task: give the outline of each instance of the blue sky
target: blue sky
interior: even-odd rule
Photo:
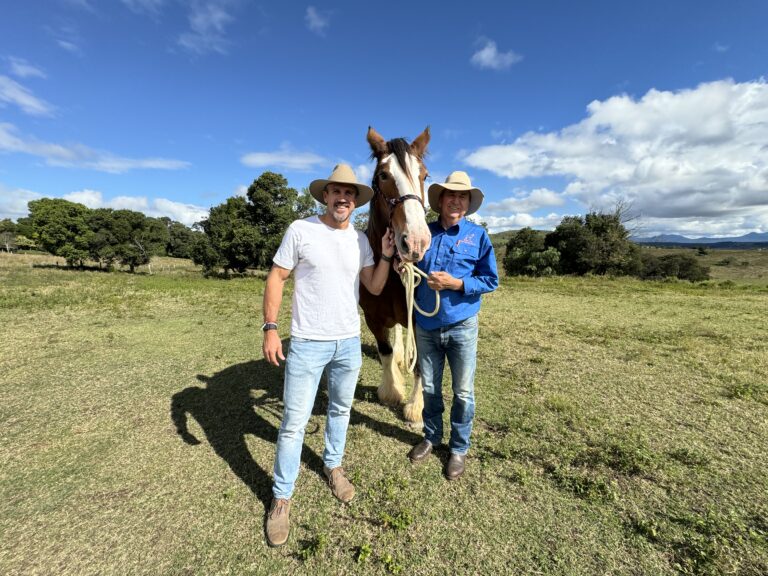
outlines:
[[[734,235],[768,229],[768,1],[597,1],[312,3],[233,0],[32,0],[25,2],[4,1],[0,21],[0,218],[25,216],[28,199],[59,196],[89,205],[136,209],[191,224],[227,198],[240,193],[265,170],[280,171],[297,190],[329,174],[336,162],[348,162],[365,181],[372,174],[365,134],[370,124],[386,137],[416,137],[427,124],[433,130],[427,163],[433,181],[442,181],[451,170],[466,170],[487,197],[478,214],[493,231],[524,227],[552,229],[564,215],[610,209],[622,200],[639,217],[633,224],[639,234]]]

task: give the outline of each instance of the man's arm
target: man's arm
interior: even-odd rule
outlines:
[[[276,323],[283,293],[284,285],[289,276],[291,271],[276,265],[273,265],[268,275],[265,288],[263,302],[263,312],[264,322]],[[278,359],[285,360],[282,349],[282,343],[277,330],[268,330],[264,332],[263,351],[264,356],[267,361],[275,366],[279,366]]]
[[[360,273],[360,281],[371,294],[378,295],[382,292],[388,277],[392,258],[394,254],[394,243],[393,232],[388,228],[386,233],[382,238],[382,255],[389,259],[389,262],[382,257],[376,266],[368,266],[363,268]]]

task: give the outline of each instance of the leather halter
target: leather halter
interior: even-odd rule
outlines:
[[[385,198],[390,207],[390,219],[395,209],[398,205],[403,203],[407,200],[415,200],[419,202],[426,213],[426,209],[423,205],[422,199],[415,195],[411,194],[405,194],[407,195],[400,196],[396,198]]]
[[[372,180],[372,188],[375,194],[382,196],[389,206],[389,216],[391,220],[394,211],[398,205],[403,203],[407,200],[415,200],[419,202],[426,213],[428,209],[424,206],[423,201],[420,197],[413,194],[408,194],[400,196],[396,198],[389,198],[385,197],[379,188],[376,177],[379,173],[375,174]]]

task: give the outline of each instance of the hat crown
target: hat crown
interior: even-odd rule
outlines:
[[[354,185],[358,184],[354,173],[351,167],[346,164],[337,164],[328,179],[329,181],[341,183],[348,183]]]
[[[445,181],[446,184],[457,184],[465,186],[471,189],[472,185],[470,179],[467,173],[463,171],[454,171],[448,175]]]

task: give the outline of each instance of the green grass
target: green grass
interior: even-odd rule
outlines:
[[[153,263],[154,275],[71,271],[48,266],[50,257],[0,255],[0,432],[0,573],[5,574],[662,574],[768,574],[768,322],[768,291],[764,280],[728,278],[701,284],[596,278],[507,279],[483,304],[476,386],[478,407],[467,474],[451,484],[442,477],[445,449],[416,468],[404,456],[421,435],[403,424],[398,413],[374,402],[379,370],[370,334],[364,329],[364,361],[349,433],[345,464],[359,492],[352,506],[337,503],[320,477],[325,397],[320,395],[307,431],[304,458],[293,503],[291,537],[285,548],[267,548],[262,529],[281,410],[282,371],[260,359],[262,278],[204,279],[190,264],[169,259]],[[289,297],[284,298],[281,325],[288,326]]]

